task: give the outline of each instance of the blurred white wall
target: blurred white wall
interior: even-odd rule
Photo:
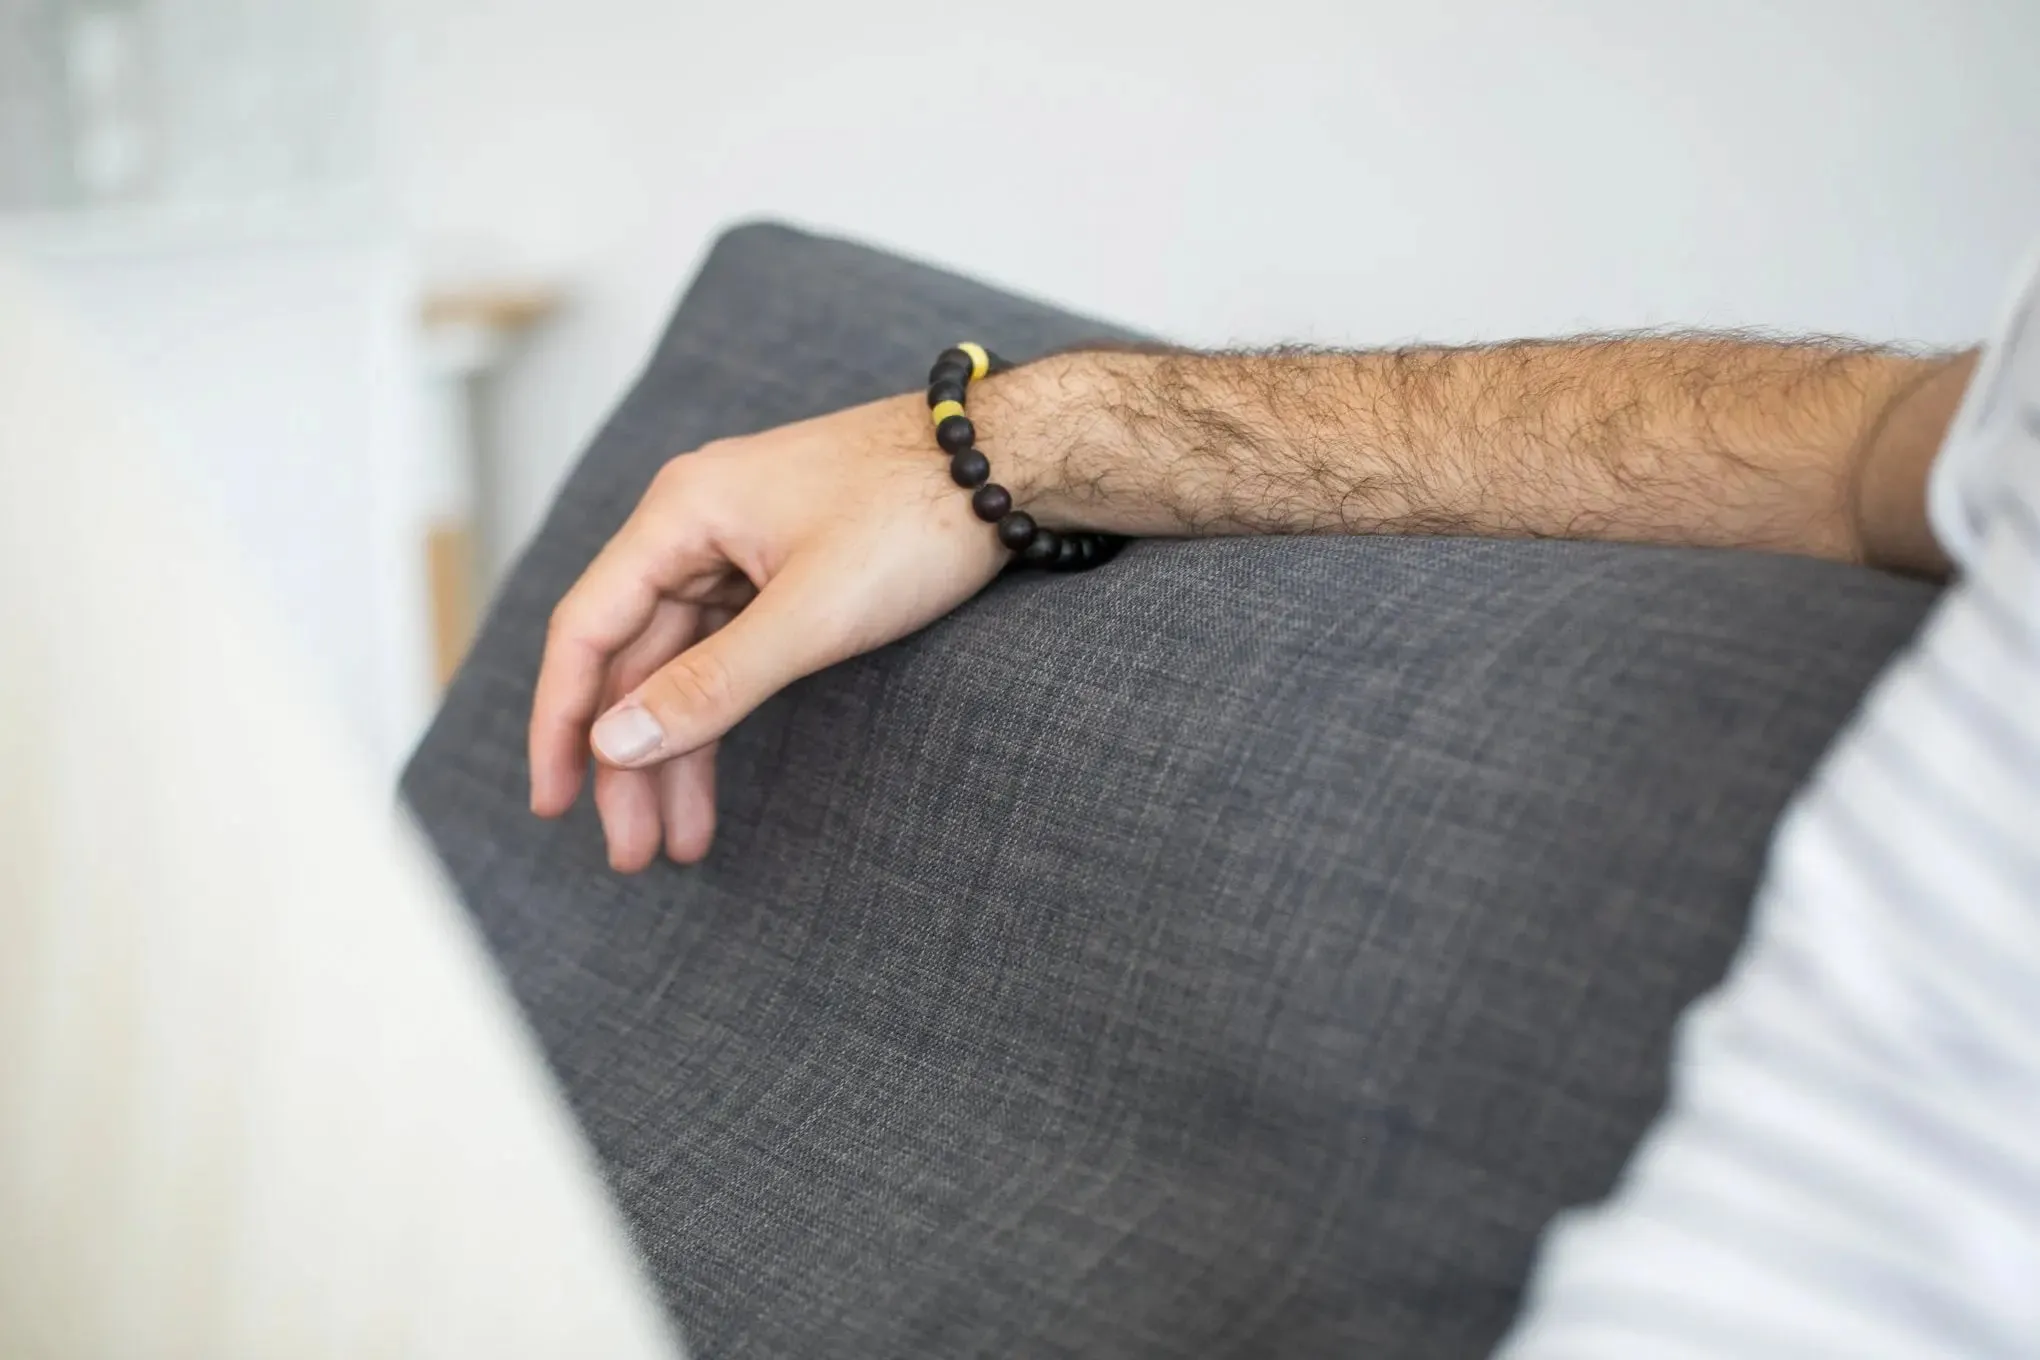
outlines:
[[[380,776],[395,771],[433,707],[422,580],[418,420],[422,371],[411,324],[417,310],[409,255],[391,239],[325,229],[188,237],[125,225],[106,242],[14,241],[26,258],[99,346],[124,400],[137,404],[190,501],[165,513],[195,512],[228,536],[261,596],[276,608],[308,674]]]
[[[380,773],[392,772],[435,702],[426,599],[426,493],[433,470],[417,409],[426,378],[416,342],[419,297],[400,206],[386,188],[380,145],[397,143],[379,124],[398,104],[382,87],[377,0],[0,0],[0,256],[20,258],[97,342],[123,403],[140,412],[207,526],[218,529],[295,636],[302,670],[324,684],[337,716]]]
[[[1704,5],[1605,0],[1263,0],[1251,5],[1150,0],[1032,0],[991,5],[637,0],[406,0],[387,9],[408,78],[404,137],[411,201],[438,268],[508,267],[560,278],[574,305],[507,373],[494,404],[508,531],[521,536],[584,439],[628,380],[708,237],[732,218],[775,214],[865,237],[1189,341],[1451,339],[1662,323],[1753,324],[1952,342],[1977,335],[2028,234],[2040,232],[2040,4],[2011,0],[1716,0]]]

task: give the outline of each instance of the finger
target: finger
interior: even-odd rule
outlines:
[[[620,776],[656,777],[659,782],[663,814],[665,854],[679,864],[695,864],[705,857],[712,843],[716,822],[715,791],[718,742],[710,742],[659,767],[656,771],[624,770],[605,771]]]
[[[659,770],[666,856],[680,864],[692,864],[704,859],[712,843],[716,820],[715,795],[717,754],[720,743],[713,742],[663,765]],[[730,608],[708,607],[701,609],[697,636],[705,638],[725,627],[736,611]]]
[[[658,854],[664,837],[658,771],[598,767],[595,774],[594,801],[602,824],[611,867],[621,873],[636,873],[647,867]]]
[[[532,809],[541,816],[557,816],[569,808],[578,792],[587,748],[588,726],[599,705],[603,683],[614,655],[645,629],[664,593],[679,590],[693,577],[719,568],[709,547],[692,531],[674,524],[672,478],[662,477],[619,533],[606,546],[553,613],[539,671],[528,734]]]
[[[595,805],[602,825],[612,867],[626,874],[643,870],[658,853],[664,838],[663,795],[655,772],[598,767],[595,776]],[[643,632],[625,648],[611,665],[602,695],[610,703],[631,691],[667,661],[690,645],[697,635],[700,611],[696,607],[668,600],[659,603]]]
[[[629,576],[619,568],[604,569],[601,557],[555,610],[546,639],[534,695],[528,735],[532,810],[543,817],[563,814],[578,793],[586,746],[586,725],[596,707],[615,652],[646,626],[661,596],[648,579]]]
[[[598,760],[633,769],[658,764],[698,748],[718,738],[765,699],[794,680],[842,659],[851,651],[841,621],[846,612],[831,589],[788,570],[770,584],[724,628],[694,645],[663,667],[595,724],[592,739]]]

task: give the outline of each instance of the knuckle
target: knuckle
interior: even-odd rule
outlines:
[[[573,596],[569,595],[557,603],[550,612],[547,625],[547,639],[556,642],[569,638],[575,630],[578,614],[577,604]]]
[[[671,460],[660,468],[645,498],[646,515],[639,518],[671,528],[677,518],[688,521],[715,519],[739,488],[738,480],[731,476],[727,464],[718,460],[713,452],[718,446],[711,443],[689,454]]]
[[[651,493],[669,494],[690,479],[688,456],[671,458],[660,467],[654,475],[649,489]]]
[[[654,708],[664,706],[676,712],[722,714],[734,705],[735,688],[727,666],[711,656],[684,658],[655,674],[645,688]]]

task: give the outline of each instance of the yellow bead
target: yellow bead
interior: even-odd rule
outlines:
[[[962,403],[952,400],[940,402],[930,409],[931,424],[939,427],[943,421],[949,417],[965,414],[965,408]]]
[[[986,376],[989,366],[989,355],[985,348],[975,342],[960,342],[955,347],[970,356],[973,364],[972,380],[982,379]]]

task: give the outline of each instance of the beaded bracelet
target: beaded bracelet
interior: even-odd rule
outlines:
[[[1029,514],[1014,507],[1009,490],[990,480],[990,461],[974,445],[976,429],[966,413],[964,402],[969,382],[1014,367],[977,343],[964,342],[943,351],[929,372],[928,403],[938,445],[950,458],[950,476],[957,485],[972,492],[971,507],[979,519],[995,525],[1000,543],[1016,554],[1015,562],[1050,570],[1082,570],[1104,562],[1124,544],[1122,537],[1083,531],[1060,532],[1038,525]]]

